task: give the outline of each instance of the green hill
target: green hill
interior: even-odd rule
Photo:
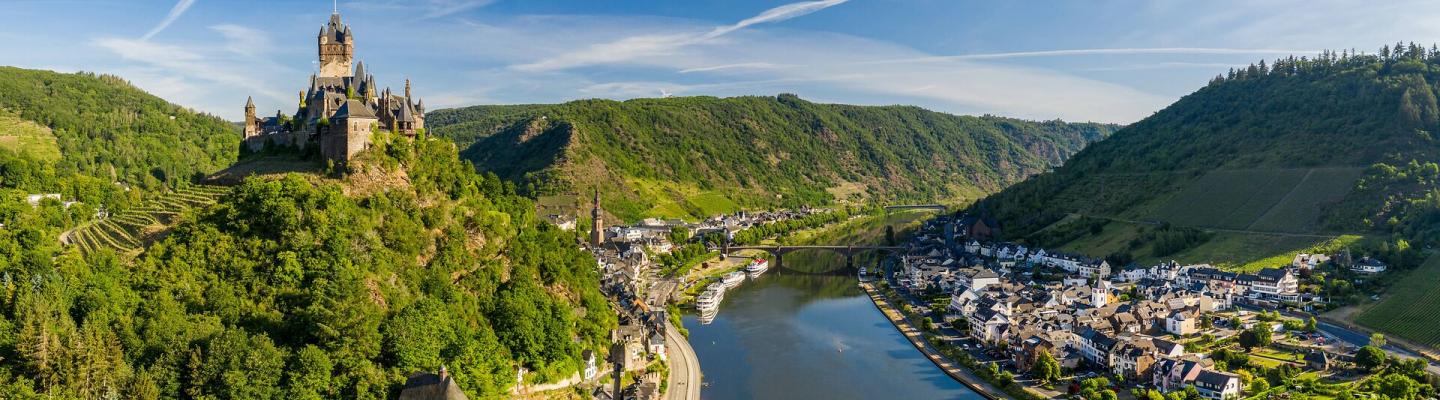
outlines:
[[[531,202],[494,176],[478,175],[449,141],[398,139],[363,153],[344,178],[297,173],[246,180],[231,188],[188,186],[129,211],[77,229],[70,237],[80,251],[62,250],[52,241],[65,222],[63,205],[52,200],[32,208],[17,189],[0,189],[0,288],[0,398],[229,398],[282,399],[395,398],[408,375],[446,366],[470,398],[504,398],[523,366],[527,383],[556,382],[582,370],[584,350],[603,351],[617,318],[602,293],[594,259],[577,245],[576,235],[540,221]],[[154,226],[174,224],[166,234],[145,236]]]
[[[451,138],[467,148],[461,154],[482,169],[518,183],[526,193],[537,196],[572,195],[599,188],[608,211],[627,221],[649,216],[697,218],[740,208],[762,208],[865,199],[956,202],[976,198],[1058,165],[1085,145],[1108,135],[1116,127],[1104,124],[1027,121],[996,117],[955,116],[907,106],[872,107],[811,103],[789,94],[775,97],[691,97],[618,101],[586,100],[554,105],[482,106],[436,111],[427,115],[427,128],[435,135]]]
[[[56,174],[63,176],[74,173],[106,178],[146,188],[182,181],[223,168],[237,159],[240,135],[236,128],[222,119],[190,110],[146,93],[118,77],[85,73],[68,74],[0,66],[0,148],[24,153],[28,156],[55,163]]]
[[[1337,246],[1354,238],[1345,234],[1434,243],[1440,236],[1440,208],[1437,204],[1435,160],[1440,159],[1440,145],[1432,132],[1440,131],[1440,108],[1435,100],[1440,81],[1440,53],[1413,45],[1384,50],[1380,56],[1325,53],[1314,59],[1287,58],[1230,72],[1168,107],[1077,153],[1062,167],[1009,188],[976,204],[1002,221],[1008,237],[1098,255],[1115,254],[1119,260],[1176,258],[1254,268],[1252,263],[1314,247]]]

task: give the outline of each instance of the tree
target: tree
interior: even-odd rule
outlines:
[[[897,240],[894,229],[893,225],[886,225],[885,234],[885,240],[888,246],[894,246],[897,244]]]
[[[1385,336],[1381,333],[1377,332],[1370,336],[1368,345],[1378,347],[1384,347],[1387,343]]]
[[[1373,380],[1373,384],[1377,392],[1391,399],[1412,399],[1419,398],[1419,394],[1421,390],[1421,384],[1410,378],[1401,374],[1389,373]]]
[[[1060,364],[1058,362],[1049,351],[1042,351],[1037,355],[1037,359],[1032,367],[1031,374],[1043,384],[1048,384],[1060,380],[1062,372]]]
[[[1312,317],[1308,318],[1304,328],[1306,332],[1314,333],[1318,331],[1318,324],[1316,318],[1312,316]]]
[[[1267,346],[1272,342],[1273,334],[1269,327],[1263,324],[1258,324],[1254,327],[1243,331],[1239,336],[1239,344],[1248,351],[1254,348]]]
[[[1364,346],[1356,353],[1355,360],[1356,365],[1367,370],[1373,371],[1383,365],[1386,360],[1386,355],[1379,347],[1373,346]]]
[[[685,243],[690,237],[690,231],[686,228],[682,226],[676,226],[671,228],[669,235],[669,239],[673,244],[678,245]]]
[[[1250,395],[1257,395],[1264,392],[1268,391],[1270,388],[1269,382],[1264,379],[1254,379],[1250,384],[1248,389]]]

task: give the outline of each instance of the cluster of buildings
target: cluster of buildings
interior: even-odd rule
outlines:
[[[943,217],[927,222],[915,236],[894,277],[898,285],[910,291],[951,295],[945,314],[946,322],[961,320],[972,338],[994,349],[1003,349],[1019,370],[1028,371],[1041,352],[1049,353],[1065,368],[1087,368],[1167,391],[1193,386],[1206,398],[1232,398],[1240,393],[1239,377],[1216,369],[1204,354],[1191,354],[1170,338],[1210,334],[1220,339],[1238,333],[1240,327],[1216,328],[1202,320],[1242,302],[1262,306],[1288,302],[1324,301],[1299,290],[1298,272],[1328,262],[1342,262],[1357,271],[1383,269],[1383,263],[1367,258],[1349,263],[1348,256],[1329,257],[1303,254],[1289,267],[1263,269],[1255,273],[1226,272],[1207,265],[1182,265],[1172,261],[1149,267],[1128,266],[1114,269],[1104,260],[993,241],[998,230],[986,218]]]

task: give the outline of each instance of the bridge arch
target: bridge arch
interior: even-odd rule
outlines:
[[[947,212],[948,208],[941,204],[904,204],[900,205],[896,205],[884,206],[885,212],[905,210],[931,210],[943,213]]]
[[[899,246],[848,245],[795,245],[791,246],[779,245],[764,245],[762,246],[728,246],[723,253],[728,254],[734,251],[747,250],[755,250],[767,252],[774,257],[777,268],[783,264],[784,255],[793,251],[806,250],[817,250],[828,251],[845,256],[847,268],[853,267],[854,255],[868,251],[876,251],[889,252],[893,254],[900,254],[908,248]]]

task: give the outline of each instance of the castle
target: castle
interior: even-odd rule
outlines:
[[[322,26],[317,37],[319,72],[311,75],[308,89],[299,93],[298,109],[292,117],[277,110],[275,117],[257,118],[252,98],[245,104],[244,143],[253,152],[268,146],[286,146],[302,149],[318,145],[322,156],[327,160],[345,162],[370,146],[372,129],[394,132],[412,138],[424,129],[424,101],[412,101],[410,82],[406,80],[403,96],[392,94],[389,88],[381,89],[376,85],[374,76],[367,73],[362,62],[354,61],[354,38],[349,27],[343,23],[338,12],[333,12],[327,24]]]

